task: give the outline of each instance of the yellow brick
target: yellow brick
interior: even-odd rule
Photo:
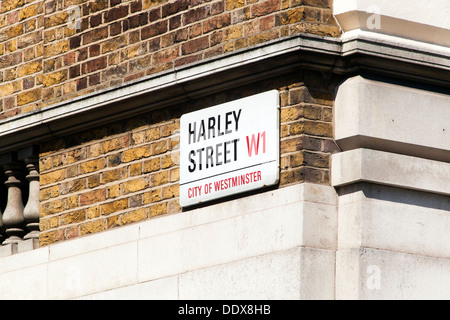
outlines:
[[[90,188],[94,188],[100,185],[100,174],[97,173],[97,174],[92,175],[88,177],[88,185]]]
[[[81,178],[81,179],[72,180],[67,182],[63,182],[60,187],[60,190],[61,194],[67,194],[72,193],[83,190],[86,188],[86,180],[85,178]]]
[[[53,157],[52,156],[52,161],[53,167],[57,167],[62,165],[62,162],[61,155],[57,155]]]
[[[277,17],[277,25],[284,24],[290,24],[298,22],[303,20],[304,18],[304,7],[299,7],[280,13]]]
[[[52,229],[51,222],[53,217],[51,217],[46,219],[42,218],[40,219],[39,224],[39,228],[40,232],[43,232]]]
[[[332,123],[326,123],[309,121],[305,121],[304,126],[304,133],[312,135],[327,137],[332,137],[333,133]]]
[[[125,213],[122,217],[122,224],[127,224],[144,220],[148,218],[147,209],[145,208],[140,208],[140,209]]]
[[[175,168],[170,170],[170,182],[175,182],[179,181],[180,170],[179,168]]]
[[[289,125],[289,134],[292,135],[296,135],[304,133],[305,128],[305,124],[302,122],[296,122]]]
[[[20,7],[24,4],[24,0],[3,0],[5,1],[1,1],[1,7],[0,12],[3,13]]]
[[[86,149],[84,148],[79,148],[72,150],[65,153],[61,155],[61,160],[64,165],[71,164],[80,160],[84,159],[86,156]]]
[[[97,190],[91,191],[80,195],[80,205],[88,205],[99,202],[104,201],[106,198],[106,189],[99,189]]]
[[[143,204],[148,204],[160,201],[161,199],[161,189],[155,189],[148,192],[144,193],[143,198]]]
[[[52,188],[50,187],[48,188],[44,188],[40,190],[40,201],[44,201],[50,199],[52,196]]]
[[[285,124],[286,125],[281,125],[280,132],[280,137],[283,138],[289,135],[289,125]]]
[[[94,233],[100,232],[106,230],[106,220],[104,219],[96,219],[98,220],[89,221],[80,225],[80,235],[84,235]]]
[[[40,247],[46,246],[59,241],[64,240],[64,230],[60,229],[57,230],[56,230],[45,232],[41,232],[39,235],[39,243]]]
[[[89,3],[89,8],[91,12],[97,12],[104,9],[108,7],[108,0],[96,0],[98,1],[93,1]],[[78,4],[78,2],[83,2],[80,0],[75,0],[75,3],[73,4]]]
[[[115,215],[107,217],[107,228],[109,229],[120,226],[120,215]]]
[[[122,156],[122,162],[124,162],[124,163],[136,160],[147,157],[149,157],[151,153],[151,150],[150,145],[145,145],[147,146],[144,146],[123,151]]]
[[[23,106],[22,109],[22,113],[26,113],[39,109],[38,103],[36,102],[37,103],[33,103]]]
[[[19,11],[19,19],[20,21],[37,15],[42,12],[43,6],[43,2],[39,2],[39,3],[34,4],[24,8]]]
[[[302,167],[297,169],[282,172],[280,178],[280,185],[287,185],[293,183],[297,183],[305,180],[302,174]]]
[[[134,163],[130,165],[130,175],[133,176],[137,176],[142,174],[142,163]]]
[[[88,206],[86,213],[86,217],[87,219],[91,219],[96,218],[100,216],[100,206],[90,206],[89,208]]]
[[[298,106],[299,107],[293,107],[285,108],[281,109],[280,116],[281,123],[287,122],[289,121],[293,121],[297,120],[301,118],[303,114],[303,110],[302,108]]]
[[[43,217],[64,211],[64,201],[60,199],[60,200],[51,201],[46,203],[41,203],[40,206],[40,216]]]
[[[161,157],[161,168],[164,169],[174,166],[175,164],[174,160],[179,162],[177,153],[175,153]]]
[[[163,199],[168,199],[176,197],[180,196],[179,195],[179,185],[177,184],[178,185],[174,185],[166,187],[165,186],[162,190],[162,193]]]
[[[158,171],[160,168],[160,158],[153,158],[143,163],[143,173],[150,173],[148,172]]]
[[[71,224],[78,223],[84,221],[86,217],[85,210],[79,210],[75,211],[67,213],[61,215],[60,220],[60,224],[61,226]]]
[[[160,136],[163,137],[167,137],[177,133],[180,128],[180,124],[179,122],[175,122],[162,126],[160,129]]]
[[[106,204],[102,204],[101,207],[101,214],[104,215],[108,215],[112,213],[120,211],[125,209],[128,208],[128,199],[121,199]]]
[[[19,36],[23,34],[23,28],[22,24],[18,24],[10,27],[3,31],[3,37],[1,38],[3,41],[11,39]]]
[[[168,171],[164,171],[153,174],[151,177],[151,186],[159,186],[168,183],[169,179],[168,175]]]
[[[167,213],[167,203],[165,202],[163,203],[157,204],[150,207],[150,217],[152,217],[165,214]]]
[[[13,67],[13,68],[5,70],[4,73],[4,82],[11,81],[17,78],[17,71],[16,73],[17,67]],[[19,86],[17,82],[17,81],[13,83],[17,89]],[[15,91],[20,90],[21,90],[21,85],[20,88]]]
[[[226,9],[229,10],[234,10],[232,9],[239,8],[245,6],[245,0],[226,0]]]
[[[36,49],[32,47],[30,48],[26,48],[24,51],[24,56],[23,54],[24,61],[30,61],[36,58],[35,50]]]
[[[169,141],[169,149],[172,150],[179,150],[180,138],[180,136],[172,136],[170,140]]]
[[[149,184],[148,180],[140,178],[138,179],[136,179],[124,182],[123,185],[123,193],[126,194],[134,192],[139,191],[146,189],[149,185]]]
[[[127,59],[131,59],[138,56],[143,54],[145,51],[145,47],[144,49],[141,43],[139,43],[134,45],[133,45],[128,48],[124,49],[123,51],[127,58]]]
[[[101,143],[97,143],[90,146],[89,147],[89,155],[93,157],[101,155],[103,153],[102,149],[102,145]]]
[[[143,9],[145,10],[150,8],[151,7],[155,6],[168,2],[168,0],[143,0]]]
[[[123,167],[124,168],[118,168],[113,170],[105,171],[102,174],[102,180],[101,178],[102,183],[107,183],[120,180],[128,177],[128,172],[127,168]]]
[[[289,159],[289,163],[291,168],[297,167],[302,165],[304,164],[304,160],[303,153],[301,152],[297,152],[299,153],[292,154]]]
[[[280,162],[280,166],[281,170],[284,170],[289,168],[289,161],[290,157],[288,156],[283,156],[285,157],[281,157]]]
[[[75,195],[67,197],[64,201],[65,203],[65,209],[73,209],[78,207],[78,196],[76,195]]]
[[[129,136],[127,135],[125,136],[116,138],[103,142],[103,152],[106,153],[112,151],[117,150],[128,147],[129,145]]]
[[[167,145],[168,141],[167,140],[164,140],[153,143],[152,144],[152,155],[158,155],[164,153],[168,151],[168,147]]]
[[[38,60],[40,61],[34,61],[23,64],[18,67],[17,71],[18,77],[22,77],[35,73],[42,71],[42,61]]]
[[[93,175],[89,177],[88,178],[88,184],[89,188],[94,188],[100,185],[100,174],[98,173]]]
[[[167,213],[169,214],[178,213],[182,211],[181,207],[179,203],[178,199],[174,199],[176,200],[169,201],[167,204]]]
[[[145,132],[140,131],[142,132],[137,132],[132,134],[132,140],[135,145],[143,143],[145,140]]]
[[[298,151],[302,149],[302,140],[298,138],[292,138],[290,139],[282,140],[280,146],[280,148],[281,154],[293,152]]]
[[[44,53],[44,46],[41,42],[40,44],[36,44],[34,47],[36,53],[36,57],[42,57]]]
[[[60,181],[64,179],[65,177],[65,169],[62,169],[54,171],[47,173],[41,174],[40,177],[40,184],[43,185],[44,185]]]
[[[160,132],[159,128],[152,128],[145,131],[145,141],[147,142],[154,141],[160,138]]]
[[[52,164],[51,157],[41,157],[39,161],[39,167],[41,172],[43,172],[47,170],[51,169]]]
[[[48,87],[54,85],[59,84],[67,80],[67,70],[61,70],[63,71],[59,71],[49,74],[45,75],[43,79],[43,83],[44,87]]]
[[[48,58],[51,57],[67,52],[69,48],[69,42],[68,40],[65,40],[54,43],[52,43],[44,47],[44,58]]]
[[[243,29],[242,25],[237,25],[229,28],[224,31],[224,41],[228,41],[234,39],[241,38],[243,35]]]
[[[108,189],[108,198],[115,198],[120,196],[120,184],[118,184],[110,186],[106,189]]]
[[[11,53],[17,50],[17,41],[18,40],[14,39],[10,41],[6,43],[5,44],[5,53]]]
[[[248,39],[249,43],[250,46],[261,43],[276,39],[277,38],[279,37],[279,31],[275,29],[274,30],[270,30],[262,33],[257,34],[253,36]]]
[[[121,36],[108,40],[104,41],[102,44],[102,54],[105,54],[116,50],[123,47],[125,45],[126,45],[127,40],[127,36]]]
[[[81,174],[90,173],[99,170],[103,169],[105,166],[106,161],[104,158],[100,158],[98,159],[97,159],[85,162],[81,164],[80,165],[80,172]]]
[[[8,83],[4,85],[0,86],[0,97],[4,97],[12,94],[16,92],[21,90],[21,86],[19,81],[15,81],[15,82]]]
[[[42,96],[42,88],[37,88],[32,90],[18,94],[17,99],[17,105],[21,106],[26,104],[40,100]]]
[[[63,88],[63,95],[69,95],[76,92],[77,91],[76,86],[76,81],[72,81],[70,82],[64,83]]]
[[[45,20],[44,25],[46,29],[48,29],[52,27],[66,23],[68,20],[68,12],[66,11],[62,11],[60,12],[50,16],[48,15],[45,16]]]

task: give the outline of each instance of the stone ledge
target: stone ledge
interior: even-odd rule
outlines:
[[[373,248],[430,257],[450,259],[450,206],[450,198],[447,196],[369,183],[360,183],[339,188],[338,228],[339,250],[346,249],[352,249],[360,247]]]
[[[29,239],[16,243],[12,244],[8,244],[0,246],[0,258],[17,254],[33,250],[39,248],[39,240],[37,239]]]
[[[429,299],[438,300],[442,299],[447,300],[450,296],[450,260],[388,251],[371,248],[360,247],[355,249],[340,250],[336,252],[336,300],[414,300]]]
[[[355,76],[342,83],[337,90],[335,105],[335,138],[337,143],[343,151],[359,148],[368,148],[404,154],[442,161],[450,162],[450,107],[450,95],[415,88],[409,86],[369,79],[361,76]]]
[[[333,187],[338,187],[360,182],[370,182],[385,185],[440,194],[446,195],[450,195],[450,163],[443,162],[392,153],[360,148],[332,155],[332,175],[331,179]]]

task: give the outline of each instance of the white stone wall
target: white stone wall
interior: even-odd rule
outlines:
[[[338,223],[339,248],[337,252],[336,299],[448,299],[450,295],[450,226],[450,204],[448,196],[439,195],[367,183],[340,188]]]
[[[341,37],[345,54],[356,52],[370,52],[374,56],[404,54],[402,61],[409,61],[411,70],[425,66],[433,68],[434,72],[413,77],[392,73],[390,78],[357,76],[347,79],[337,88],[335,103],[335,139],[343,152],[332,155],[332,184],[338,192],[338,248],[336,254],[336,299],[450,299],[450,93],[447,80],[434,82],[439,86],[430,85],[430,80],[441,71],[445,73],[450,64],[450,2],[438,0],[425,4],[419,1],[353,0],[334,0],[334,15],[344,33]],[[419,52],[430,52],[437,60],[422,57]]]
[[[5,299],[271,299],[335,299],[334,291],[337,208],[337,197],[333,188],[308,184],[300,184],[178,214],[167,216],[19,254],[0,259],[0,298]]]
[[[337,91],[335,110],[335,138],[343,151],[332,156],[332,184],[339,192],[338,217],[338,249],[336,255],[336,299],[450,299],[450,129],[450,96],[404,86],[356,77],[345,81]]]

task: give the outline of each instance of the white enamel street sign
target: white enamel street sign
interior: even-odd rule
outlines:
[[[180,206],[185,207],[236,194],[265,187],[278,183],[279,175],[279,94],[277,89],[183,115],[180,120]]]

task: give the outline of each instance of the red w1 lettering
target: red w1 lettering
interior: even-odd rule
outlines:
[[[255,155],[258,155],[259,151],[259,147],[260,137],[262,138],[263,142],[262,141],[263,147],[263,153],[266,153],[266,133],[265,131],[257,134],[257,138],[255,138],[255,134],[252,134],[251,141],[250,140],[248,135],[246,138],[249,157],[252,157],[253,153],[253,149]]]

